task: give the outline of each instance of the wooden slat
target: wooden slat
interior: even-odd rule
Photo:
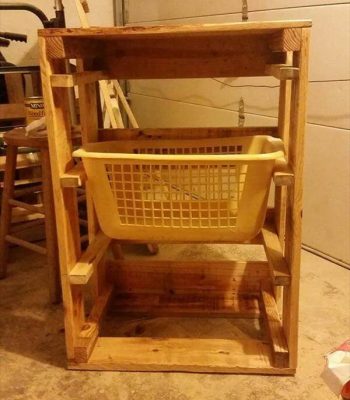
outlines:
[[[130,314],[145,315],[155,317],[161,316],[166,317],[170,316],[177,317],[196,317],[201,316],[235,318],[259,318],[260,314],[258,298],[253,296],[241,296],[229,295],[221,297],[187,294],[181,295],[164,295],[148,293],[136,294],[125,293],[123,294],[116,294],[111,303],[110,312],[111,315],[118,314]]]
[[[276,302],[272,294],[268,291],[263,289],[261,293],[262,306],[265,318],[267,328],[270,340],[272,351],[273,363],[275,367],[280,368],[284,368],[288,367],[289,361],[289,352],[280,317],[279,316]]]
[[[39,213],[44,215],[45,213],[44,207],[41,205],[36,205],[30,204],[17,200],[13,199],[9,199],[8,202],[11,206],[17,207],[25,209],[34,213]]]
[[[183,338],[178,339],[124,338],[115,338],[106,337],[98,339],[95,347],[87,363],[69,363],[69,369],[104,370],[143,371],[178,371],[195,372],[279,374],[292,374],[296,371],[291,369],[272,368],[271,353],[268,345],[256,340],[239,340]]]
[[[309,28],[302,29],[302,47],[300,52],[294,54],[293,60],[294,66],[299,67],[299,80],[293,81],[292,88],[291,117],[288,160],[292,168],[295,175],[293,186],[288,189],[287,198],[286,226],[285,255],[291,275],[291,281],[290,286],[284,288],[283,318],[283,324],[287,340],[290,353],[290,367],[295,368],[297,364],[298,332],[299,314],[299,295],[301,248],[302,210],[303,182],[304,148],[304,139],[306,120],[306,108],[308,83],[308,57],[311,33]]]
[[[50,79],[52,87],[57,87],[66,88],[73,87],[80,84],[86,84],[95,82],[106,79],[107,75],[102,71],[86,71],[84,72],[79,72],[71,74],[53,74]]]
[[[201,38],[183,38],[169,39],[164,42],[143,39],[140,43],[132,43],[125,47],[125,43],[121,42],[117,44],[106,44],[102,49],[98,39],[91,43],[91,52],[95,54],[94,69],[101,69],[107,71],[109,76],[119,79],[141,79],[196,78],[238,76],[265,76],[265,64],[284,63],[284,53],[274,53],[268,49],[268,37],[261,37],[257,40],[249,36],[243,36],[234,40],[229,37],[225,38],[207,37],[204,45]],[[65,51],[69,54],[70,50],[69,46],[65,44]],[[84,49],[81,49],[80,56],[85,57]],[[231,62],[234,53],[235,62]],[[124,57],[117,57],[121,52]]]
[[[290,284],[290,275],[288,266],[285,258],[283,254],[280,242],[275,230],[272,225],[265,225],[262,230],[262,234],[263,242],[267,258],[269,262],[272,280],[274,285],[286,286]]]
[[[233,128],[220,127],[216,128],[173,128],[151,129],[103,129],[99,130],[99,140],[103,141],[116,140],[155,139],[153,140],[162,139],[188,139],[211,138],[215,138],[235,136],[268,135],[277,136],[277,127],[257,127]]]
[[[180,77],[185,78],[241,76],[265,76],[265,64],[285,63],[285,57],[283,52],[272,52],[269,48],[269,35],[250,36],[245,34],[233,40],[229,35],[218,38],[215,34],[203,38],[194,36],[190,38],[181,36],[173,38],[165,38],[161,40],[150,38],[144,38],[136,40],[111,40],[103,41],[96,37],[90,38],[89,40],[73,37],[68,39],[60,38],[53,38],[47,39],[51,53],[48,55],[53,58],[89,58],[93,60],[92,69],[105,71],[110,79],[114,78],[118,79],[175,78]],[[235,62],[230,61],[235,57]]]
[[[27,241],[23,240],[12,235],[6,235],[5,238],[6,241],[13,244],[23,247],[36,252],[40,254],[45,255],[47,254],[47,252],[46,248]]]
[[[285,170],[287,171],[278,171],[273,174],[273,179],[275,186],[290,186],[293,184],[294,178],[294,173],[289,169]]]
[[[9,103],[16,103],[23,104],[25,95],[24,94],[24,88],[23,75],[20,73],[13,73],[9,74],[4,74],[6,87],[8,98]]]
[[[87,179],[83,164],[82,162],[78,162],[75,166],[63,174],[61,175],[60,180],[61,186],[64,188],[75,188],[80,187],[84,185]]]
[[[180,25],[141,26],[121,27],[93,27],[88,29],[80,28],[70,28],[69,30],[60,28],[42,29],[38,31],[39,37],[44,37],[48,38],[57,37],[82,37],[87,38],[91,37],[112,38],[134,38],[151,36],[159,39],[162,37],[169,37],[184,36],[188,37],[197,36],[219,35],[223,36],[242,32],[246,32],[252,35],[278,32],[283,29],[308,27],[312,24],[310,20],[290,20],[288,21],[273,21],[259,22],[259,21],[239,23],[214,24]]]
[[[207,262],[195,261],[180,261],[124,259],[126,260],[109,261],[109,280],[113,282],[118,293],[148,293],[170,295],[188,294],[193,295],[201,295],[210,297],[231,296],[238,294],[259,294],[262,283],[270,279],[270,275],[268,263],[263,261],[258,262],[214,261]]]
[[[76,344],[74,349],[75,359],[76,362],[87,362],[92,351],[98,338],[99,330],[99,326],[104,315],[112,294],[113,290],[113,285],[107,285],[103,292],[95,300],[95,302],[89,316],[84,324],[76,341]]]
[[[62,189],[60,183],[60,177],[75,164],[72,158],[72,133],[68,92],[65,88],[56,88],[53,94],[50,78],[52,74],[59,74],[66,73],[66,62],[47,59],[47,44],[43,38],[39,38],[40,60],[41,77],[44,97],[47,127],[49,133],[48,138],[50,149],[50,156],[57,228],[62,290],[64,307],[66,350],[68,359],[72,359],[74,355],[74,344],[77,337],[85,320],[84,303],[82,288],[76,285],[70,285],[68,274],[75,265],[81,254],[78,210],[75,188]]]
[[[0,104],[0,120],[4,120],[3,121],[7,120],[20,119],[24,119],[26,114],[25,113],[25,108],[24,104],[20,103],[16,104],[15,103],[11,104]]]
[[[295,67],[283,64],[279,65],[275,65],[271,64],[266,66],[265,71],[266,75],[274,76],[276,78],[280,80],[285,80],[298,79],[299,69]]]
[[[104,255],[111,241],[111,239],[106,236],[100,231],[89,245],[76,264],[72,269],[69,274],[69,280],[71,284],[78,285],[83,285],[87,284],[92,275],[94,271],[94,265],[98,264]]]

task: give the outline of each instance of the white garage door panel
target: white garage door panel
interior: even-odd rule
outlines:
[[[227,110],[217,109],[214,108],[190,104],[141,95],[131,94],[130,97],[133,110],[140,126],[144,128],[167,127],[217,127],[238,126],[238,113]],[[246,114],[245,126],[276,126],[276,120],[271,118]]]
[[[212,79],[184,79],[182,80],[139,80],[131,81],[131,91],[134,93],[147,95],[189,103],[237,111],[240,98],[244,98],[246,112],[267,116],[276,117],[278,104],[278,88],[230,87]],[[309,88],[308,115],[308,121],[312,123],[346,129],[350,129],[350,81],[341,82],[310,83]],[[265,78],[243,79],[229,79],[220,78],[219,80],[234,86],[250,84],[275,86],[278,82],[274,79]]]
[[[271,19],[275,20],[288,19],[311,19],[313,23],[311,37],[310,60],[310,80],[317,80],[344,79],[350,79],[350,28],[350,3],[343,5],[336,5],[324,7],[315,7],[283,10],[267,11],[255,13],[251,13],[251,20],[267,20]]]
[[[305,167],[304,209],[303,218],[303,238],[305,243],[310,246],[343,261],[350,263],[350,242],[349,238],[350,232],[350,134],[346,131],[322,127],[308,126],[306,138]]]
[[[155,21],[179,18],[186,18],[196,16],[202,16],[222,14],[239,13],[242,11],[242,2],[229,0],[194,0],[188,1],[168,0],[125,0],[128,4],[129,23],[148,21]],[[329,4],[336,4],[342,2],[338,0],[294,0],[290,1],[272,0],[248,0],[248,5],[249,11],[260,10],[306,6]]]
[[[313,23],[311,39],[310,60],[310,80],[317,80],[350,79],[350,13],[350,3],[347,4],[317,7],[308,7],[256,12],[249,12],[249,21],[272,20],[311,19]],[[172,20],[170,24],[207,23],[223,23],[240,21],[240,15],[229,15],[221,15]],[[159,21],[156,23],[166,23],[166,21]]]

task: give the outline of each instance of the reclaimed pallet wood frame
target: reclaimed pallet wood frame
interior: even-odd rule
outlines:
[[[277,21],[210,25],[69,29],[49,29],[39,31],[41,55],[41,70],[48,129],[58,235],[61,277],[64,303],[66,348],[69,368],[92,370],[182,371],[236,373],[294,374],[297,366],[298,324],[298,307],[300,268],[303,156],[310,28],[311,21]],[[273,135],[284,139],[290,169],[273,177],[276,187],[274,208],[268,212],[264,228],[254,242],[264,244],[268,262],[238,261],[222,262],[156,261],[134,262],[123,258],[119,246],[114,245],[115,261],[106,261],[106,252],[112,241],[100,231],[84,170],[81,164],[75,165],[72,157],[71,124],[69,110],[68,89],[78,86],[83,143],[105,140],[123,140],[131,138],[191,138],[262,134]],[[267,76],[273,76],[280,80],[279,118],[277,127],[242,128],[132,129],[98,129],[96,81],[103,79],[128,79]],[[116,308],[122,312],[138,312],[154,315],[200,315],[263,318],[269,338],[267,343],[257,340],[127,338],[100,337],[101,321],[113,291],[117,296]],[[80,245],[76,190],[86,183],[88,206],[89,247],[83,252]],[[88,283],[93,297],[93,305],[88,314],[85,308],[84,292]],[[66,59],[77,59],[78,73],[67,74],[65,67]]]

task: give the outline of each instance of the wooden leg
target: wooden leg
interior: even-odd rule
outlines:
[[[50,162],[48,149],[45,148],[41,149],[42,164],[43,198],[43,202],[45,213],[45,229],[46,237],[47,259],[48,269],[49,291],[50,299],[52,303],[58,303],[61,299],[61,291],[59,273],[59,263],[58,254],[57,237],[55,219],[53,193],[52,186]]]
[[[7,270],[8,248],[8,244],[5,239],[5,237],[10,231],[11,220],[12,212],[12,208],[9,203],[9,199],[13,198],[14,190],[14,184],[16,168],[17,148],[16,146],[8,146],[6,156],[6,162],[4,178],[4,187],[2,197],[1,215],[0,226],[0,278],[6,277]]]

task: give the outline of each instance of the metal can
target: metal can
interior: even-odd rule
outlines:
[[[26,121],[27,125],[34,121],[35,120],[39,119],[45,116],[44,104],[43,97],[37,96],[31,96],[33,97],[29,97],[25,98],[25,102],[24,102],[26,110]]]

